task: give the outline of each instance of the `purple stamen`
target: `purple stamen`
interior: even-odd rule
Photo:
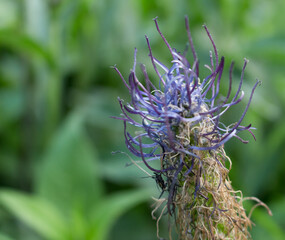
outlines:
[[[166,39],[160,30],[158,25],[157,18],[159,17],[156,17],[152,20],[154,20],[157,30],[163,40],[168,48],[173,58],[174,58],[174,57],[171,46],[170,45],[167,41]]]

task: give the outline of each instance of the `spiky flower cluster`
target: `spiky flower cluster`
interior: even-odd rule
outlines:
[[[201,81],[199,77],[199,64],[191,35],[187,16],[185,20],[188,39],[193,57],[193,64],[189,63],[185,55],[172,48],[159,29],[157,19],[154,19],[157,30],[169,50],[172,57],[172,65],[170,69],[154,57],[147,36],[146,38],[150,59],[158,78],[157,84],[151,81],[144,65],[140,65],[144,76],[145,84],[140,83],[136,75],[136,49],[134,65],[127,82],[117,68],[114,67],[131,94],[131,102],[126,104],[119,98],[119,101],[123,116],[114,118],[123,120],[125,141],[126,145],[131,153],[140,158],[149,170],[153,172],[155,180],[161,188],[162,193],[166,192],[169,194],[164,198],[157,199],[157,208],[165,204],[162,213],[167,209],[168,214],[175,217],[181,239],[249,239],[248,227],[251,223],[246,215],[242,205],[242,195],[232,190],[228,175],[229,169],[225,167],[225,162],[230,160],[224,152],[223,145],[234,136],[246,144],[237,134],[242,131],[248,131],[253,135],[251,125],[245,126],[241,125],[259,81],[255,83],[244,111],[238,121],[228,126],[224,125],[220,120],[224,113],[243,99],[245,93],[241,91],[247,59],[244,63],[238,88],[233,97],[231,97],[233,64],[231,64],[229,75],[229,85],[226,97],[220,98],[220,84],[224,68],[224,56],[219,59],[216,46],[206,26],[204,27],[214,49],[214,56],[210,51],[210,64],[205,66],[209,71],[209,75]],[[127,131],[127,123],[139,128],[134,135]],[[160,161],[160,168],[154,168],[151,163],[156,160]],[[140,117],[133,118],[134,114]]]

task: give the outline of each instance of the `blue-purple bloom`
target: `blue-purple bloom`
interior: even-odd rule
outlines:
[[[169,196],[168,201],[168,208],[170,215],[174,211],[171,207],[177,186],[177,180],[183,168],[184,177],[193,170],[194,159],[200,159],[199,152],[216,150],[233,137],[247,143],[237,135],[242,131],[248,131],[253,135],[251,125],[245,126],[241,125],[249,106],[259,81],[254,84],[249,100],[239,120],[235,123],[226,126],[221,121],[221,117],[233,106],[238,104],[245,97],[242,88],[245,69],[248,61],[245,59],[238,87],[233,97],[231,97],[232,85],[232,76],[234,64],[231,64],[229,72],[229,85],[227,94],[224,98],[220,98],[220,83],[224,71],[225,57],[219,58],[216,46],[206,26],[204,27],[214,49],[214,56],[210,51],[210,64],[205,66],[209,70],[209,74],[202,81],[199,77],[199,63],[192,39],[187,16],[185,21],[188,39],[193,57],[192,64],[187,60],[184,53],[179,52],[170,46],[158,27],[157,18],[154,19],[156,27],[172,57],[172,65],[169,69],[153,55],[148,37],[146,39],[150,58],[158,80],[151,81],[144,65],[140,65],[144,78],[144,85],[136,76],[136,58],[137,50],[135,49],[134,64],[127,82],[117,68],[114,67],[129,91],[131,98],[131,102],[126,104],[119,98],[119,102],[122,112],[122,117],[114,117],[123,121],[125,141],[127,147],[135,156],[140,157],[148,168],[157,174],[162,174],[167,180]],[[138,132],[134,135],[127,131],[127,123],[138,128]],[[161,169],[154,168],[149,163],[154,160],[160,160]],[[195,126],[204,125],[202,132],[193,130]],[[196,134],[184,138],[189,128]],[[195,195],[199,189],[199,182],[196,182]],[[139,116],[140,121],[133,119],[134,115]],[[179,157],[174,158],[175,154]]]

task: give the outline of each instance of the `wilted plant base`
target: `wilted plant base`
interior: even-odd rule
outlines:
[[[184,166],[176,177],[174,170],[172,173],[168,172],[165,176],[167,180],[169,194],[168,199],[156,200],[160,207],[164,202],[166,205],[162,211],[165,211],[167,206],[169,213],[174,216],[176,225],[181,239],[185,240],[196,239],[249,239],[250,237],[248,230],[251,225],[251,221],[247,216],[243,207],[243,199],[241,191],[233,191],[228,175],[232,165],[230,159],[226,154],[222,146],[214,150],[204,151],[193,151],[200,158],[190,157],[186,155],[182,156],[184,162]],[[181,144],[189,144],[192,138],[201,147],[206,146],[210,143],[204,138],[195,133],[211,132],[211,123],[203,122],[198,126],[192,127],[190,125],[181,127],[184,131],[180,130],[178,131],[181,135],[176,137],[181,140]],[[164,167],[175,166],[181,157],[180,153],[173,156],[170,154],[165,156],[163,163]],[[228,161],[229,169],[225,168]]]
[[[233,191],[228,174],[230,169],[225,168],[225,162],[229,161],[231,167],[231,160],[226,155],[222,147],[213,152],[202,157],[200,161],[195,161],[191,174],[183,175],[188,171],[182,171],[179,182],[182,185],[176,189],[172,200],[164,198],[159,199],[153,198],[155,201],[155,207],[152,213],[152,217],[157,220],[157,238],[162,239],[159,235],[159,223],[163,215],[171,203],[172,207],[172,213],[173,219],[169,215],[169,239],[172,240],[172,228],[170,223],[174,219],[174,224],[181,240],[204,240],[208,239],[223,240],[245,240],[252,239],[249,230],[252,225],[250,218],[253,210],[258,206],[262,206],[266,208],[270,216],[272,214],[268,206],[255,197],[249,197],[243,198],[242,191]],[[243,206],[244,200],[252,200],[258,202],[252,208],[249,214],[247,215]],[[155,213],[163,205],[159,218],[155,218]]]
[[[241,192],[236,192],[232,189],[230,181],[228,177],[228,170],[223,166],[227,158],[222,148],[218,151],[214,151],[211,155],[206,156],[199,161],[196,161],[195,166],[191,174],[186,177],[181,190],[176,194],[176,198],[174,202],[177,209],[177,223],[180,229],[181,239],[249,239],[248,227],[252,225],[242,205],[242,196]],[[199,190],[195,192],[195,186],[200,185]]]
[[[158,203],[152,214],[154,218],[154,213],[164,202],[166,205],[161,212],[164,212],[168,208],[168,213],[173,216],[177,230],[181,240],[200,240],[213,239],[218,240],[222,239],[233,240],[243,240],[251,239],[249,231],[252,225],[250,218],[252,211],[247,215],[243,206],[243,200],[253,200],[258,203],[251,210],[260,205],[265,207],[272,216],[270,209],[257,198],[243,198],[242,192],[233,190],[229,176],[232,164],[231,160],[226,154],[222,145],[218,148],[213,150],[194,150],[193,153],[198,157],[178,154],[167,154],[162,164],[162,168],[166,168],[177,165],[182,157],[184,166],[179,173],[169,171],[165,175],[168,186],[168,199],[155,200]],[[189,124],[180,126],[179,133],[176,138],[181,140],[181,145],[187,145],[193,140],[197,146],[202,147],[210,146],[210,142],[200,134],[206,132],[211,132],[214,127],[209,121],[205,120],[197,125],[192,126]],[[215,139],[215,135],[208,135],[208,138]],[[170,230],[169,238],[172,239]],[[158,229],[159,234],[159,225],[157,225]],[[161,217],[158,220],[158,224]]]

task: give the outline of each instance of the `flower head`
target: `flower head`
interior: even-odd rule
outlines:
[[[237,135],[242,131],[248,131],[253,135],[251,125],[245,126],[241,125],[249,106],[259,81],[255,83],[244,111],[236,122],[227,126],[221,122],[221,117],[235,105],[241,102],[244,96],[242,89],[245,69],[248,61],[245,59],[238,88],[232,95],[232,76],[234,64],[231,64],[229,72],[229,83],[228,91],[225,97],[221,98],[220,87],[225,61],[224,57],[219,58],[216,46],[206,26],[204,26],[207,35],[213,46],[214,54],[210,53],[210,64],[205,66],[210,73],[201,80],[199,76],[199,63],[192,39],[187,16],[185,20],[188,39],[194,60],[190,64],[185,55],[172,48],[161,32],[156,18],[154,19],[156,27],[172,57],[170,69],[156,58],[153,55],[148,37],[146,39],[150,59],[157,76],[157,81],[151,81],[144,65],[140,65],[144,78],[144,85],[138,78],[136,74],[136,58],[137,50],[135,49],[134,64],[127,82],[117,68],[114,67],[129,91],[131,98],[130,103],[124,104],[122,100],[118,98],[122,112],[122,116],[116,118],[124,121],[124,135],[127,148],[136,156],[141,158],[144,163],[155,175],[155,179],[160,181],[165,187],[161,190],[169,192],[166,200],[168,212],[171,216],[179,206],[183,206],[180,210],[186,207],[191,209],[198,201],[198,197],[211,202],[212,209],[207,214],[212,217],[214,211],[218,209],[220,213],[225,210],[218,207],[223,197],[219,191],[221,184],[225,182],[228,171],[224,166],[224,162],[228,159],[223,150],[223,144],[235,136],[244,143],[248,143]],[[127,131],[127,123],[139,129],[134,135]],[[160,160],[160,169],[155,168],[151,165],[154,160]],[[189,226],[183,230],[191,231]],[[209,174],[215,180],[209,180]],[[198,213],[190,215],[195,218]],[[200,209],[206,209],[209,204]],[[134,118],[135,114],[140,118]]]
[[[210,54],[210,66],[204,66],[209,70],[209,74],[201,81],[199,77],[199,64],[192,40],[187,16],[185,22],[189,41],[195,61],[191,65],[184,55],[172,48],[162,34],[158,26],[157,19],[154,19],[158,32],[162,37],[172,56],[172,66],[168,68],[153,56],[148,37],[146,39],[149,50],[149,56],[158,78],[157,82],[152,82],[147,73],[144,65],[140,66],[145,79],[145,85],[136,77],[136,58],[137,50],[135,49],[135,59],[133,68],[129,76],[127,83],[115,66],[115,69],[119,74],[130,93],[131,97],[131,103],[124,105],[122,100],[118,98],[122,111],[122,117],[115,117],[124,121],[125,139],[128,149],[135,155],[142,158],[150,170],[157,172],[164,172],[168,169],[177,169],[177,166],[166,166],[169,168],[153,169],[147,162],[163,157],[166,154],[175,152],[195,157],[198,157],[194,150],[212,150],[218,148],[234,136],[246,144],[247,141],[242,140],[238,135],[239,132],[247,130],[254,136],[251,130],[251,125],[246,126],[242,126],[241,123],[249,107],[253,94],[258,82],[255,83],[246,107],[240,118],[236,123],[226,126],[221,121],[222,115],[226,112],[234,105],[238,104],[244,98],[244,93],[241,89],[243,83],[245,67],[249,61],[245,60],[241,75],[239,86],[233,98],[230,99],[232,87],[232,74],[234,63],[231,64],[229,75],[229,85],[228,92],[225,98],[221,100],[219,92],[222,75],[224,71],[224,57],[219,58],[215,44],[206,26],[204,27],[208,36],[212,43],[214,50],[214,57]],[[195,134],[194,139],[183,139],[181,132],[199,125],[204,124],[203,131]],[[142,132],[134,136],[127,132],[127,123],[138,127]],[[142,121],[136,121],[131,115],[138,115]],[[148,139],[152,142],[147,144],[143,143],[143,139]],[[158,149],[163,150],[158,154]]]

